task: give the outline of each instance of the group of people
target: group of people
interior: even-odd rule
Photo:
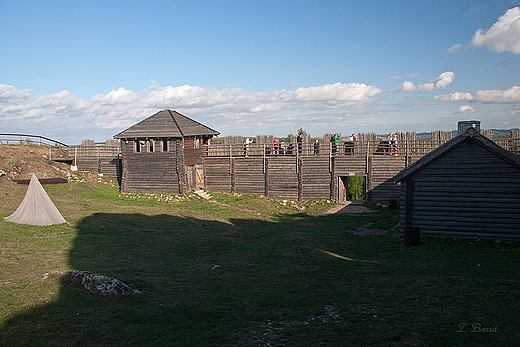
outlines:
[[[275,154],[277,154],[284,155],[286,151],[285,147],[285,143],[284,140],[280,141],[277,137],[274,137],[273,142],[273,147]],[[298,134],[297,138],[297,142],[298,152],[300,155],[302,152],[303,138],[303,134]],[[292,145],[289,145],[289,152],[291,152],[287,154],[292,154],[292,149],[293,151]]]
[[[349,137],[347,141],[345,143],[345,154],[353,154],[354,148],[354,144],[356,140],[356,136],[353,132]],[[341,144],[341,136],[337,133],[332,136],[331,137],[330,141],[332,144],[333,153],[337,153],[339,152],[339,148]]]
[[[397,148],[398,141],[396,136],[390,132],[387,137],[386,140],[388,147],[387,145],[386,152],[389,153],[391,155],[398,155]]]
[[[278,137],[275,137],[273,141],[273,145],[274,153],[277,154],[283,155],[286,153],[285,142],[283,139],[281,141],[276,138]],[[289,154],[292,154],[292,146],[291,144],[289,150],[291,153]]]
[[[273,138],[273,146],[274,154],[278,154],[282,155],[286,154],[292,154],[294,149],[293,144],[289,144],[289,148],[287,148],[283,139],[281,141],[276,137]],[[390,132],[387,137],[385,143],[386,145],[385,152],[391,155],[398,155],[397,146],[398,143],[397,136]],[[345,154],[354,154],[355,143],[357,139],[355,134],[353,132],[344,143]],[[341,145],[341,136],[336,133],[330,137],[330,141],[332,149],[332,153],[339,153]],[[304,138],[302,134],[298,134],[296,139],[297,143],[297,149],[299,154],[302,154],[302,149]],[[320,151],[320,143],[318,139],[316,139],[313,146],[314,155],[319,155]],[[247,138],[244,142],[245,146],[245,152],[247,152],[250,143],[254,143],[252,139]]]

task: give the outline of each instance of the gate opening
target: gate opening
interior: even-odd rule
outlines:
[[[355,201],[359,200],[364,201],[366,196],[366,176],[357,176],[351,175],[349,176],[338,176],[338,202]]]

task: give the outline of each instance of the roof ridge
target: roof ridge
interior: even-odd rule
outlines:
[[[178,124],[177,121],[172,113],[172,110],[168,109],[168,111],[175,125],[179,131],[182,137],[184,138],[184,134],[182,130]],[[177,113],[174,109],[173,112]]]
[[[163,109],[119,133],[114,136],[116,138],[169,137],[186,137],[207,135],[210,136],[218,136],[220,133],[190,118],[185,116],[174,110],[168,109]]]

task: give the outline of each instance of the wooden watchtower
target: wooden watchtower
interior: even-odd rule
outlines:
[[[200,177],[202,161],[202,146],[209,143],[213,136],[219,136],[218,132],[173,110],[162,110],[114,136],[121,141],[122,160],[121,187],[121,192],[183,194],[195,188]]]

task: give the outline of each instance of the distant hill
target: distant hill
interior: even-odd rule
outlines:
[[[511,137],[511,129],[507,130],[491,129],[493,136],[492,134],[492,138],[497,139],[503,138],[507,138]]]
[[[491,129],[492,133],[492,139],[496,139],[509,138],[511,137],[511,129]],[[427,140],[431,139],[431,132],[420,132],[422,133],[417,133],[417,139],[420,140]],[[457,135],[457,130],[453,130],[452,133],[453,137]]]

